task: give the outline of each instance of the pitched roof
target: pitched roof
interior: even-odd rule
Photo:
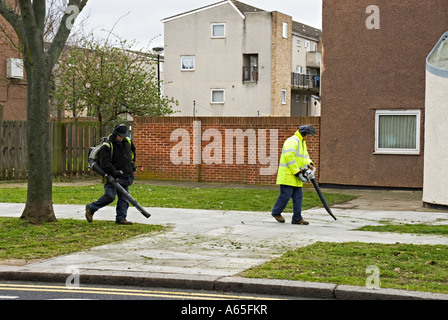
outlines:
[[[292,30],[293,34],[301,35],[302,36],[306,38],[309,38],[314,40],[319,41],[322,39],[322,31],[319,29],[294,21],[293,20],[292,26]]]
[[[162,19],[162,22],[166,22],[187,15],[197,12],[205,10],[222,5],[230,2],[243,17],[245,13],[266,12],[268,11],[247,4],[236,0],[226,0],[218,2],[198,8],[185,12],[169,17]],[[304,37],[319,41],[321,40],[322,34],[321,30],[312,27],[295,21],[293,21],[292,29],[294,34],[300,35]]]
[[[229,2],[229,0],[225,0],[223,1],[218,2],[205,6],[201,7],[191,10],[172,16],[165,18],[160,21],[165,22],[184,16],[201,11],[212,8],[218,6],[222,5]]]
[[[234,0],[230,0],[240,12],[244,14],[244,13],[259,12],[266,12],[265,10],[257,8],[253,6],[243,3],[239,1]]]

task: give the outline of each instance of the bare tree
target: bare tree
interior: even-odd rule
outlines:
[[[18,6],[12,6],[8,0],[0,0],[0,13],[11,25],[17,34],[24,62],[28,85],[27,132],[28,188],[26,205],[21,217],[29,222],[39,224],[45,222],[52,222],[56,221],[53,207],[52,192],[51,148],[49,142],[49,103],[50,81],[52,70],[58,59],[64,47],[76,17],[85,7],[87,0],[69,0],[63,14],[52,42],[45,45],[45,21],[47,14],[46,0],[14,0]]]

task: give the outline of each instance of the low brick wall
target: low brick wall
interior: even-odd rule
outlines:
[[[137,150],[137,165],[143,166],[143,170],[137,172],[136,177],[140,179],[190,181],[215,182],[228,182],[254,184],[275,184],[279,160],[283,143],[288,137],[292,136],[300,125],[311,124],[320,130],[320,117],[164,117],[138,117],[134,119],[133,137]],[[311,158],[319,169],[319,133],[307,142],[308,148]]]

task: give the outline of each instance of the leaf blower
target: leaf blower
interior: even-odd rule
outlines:
[[[325,199],[315,178],[314,174],[316,170],[316,168],[310,169],[307,167],[303,167],[305,168],[301,168],[301,170],[298,175],[300,179],[304,182],[306,182],[311,181],[322,203],[326,210],[334,220],[338,220],[337,219],[333,214]]]
[[[117,180],[115,179],[111,176],[105,173],[104,171],[96,161],[89,157],[89,167],[92,171],[93,170],[99,174],[103,177],[107,179],[107,181],[113,185],[116,189],[119,192],[145,217],[148,218],[151,216],[130,194],[130,193],[125,190],[118,182],[118,178]],[[93,149],[92,147],[89,151],[89,156],[92,149]]]

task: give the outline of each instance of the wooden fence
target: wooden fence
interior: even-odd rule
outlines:
[[[81,175],[89,173],[87,157],[89,148],[96,145],[100,142],[101,132],[108,134],[111,130],[111,126],[103,127],[103,131],[98,124],[86,122],[50,122],[50,140],[53,175]],[[27,157],[26,152],[27,148],[26,135],[26,121],[2,121],[0,124],[0,181],[11,180],[25,180],[27,177]]]

